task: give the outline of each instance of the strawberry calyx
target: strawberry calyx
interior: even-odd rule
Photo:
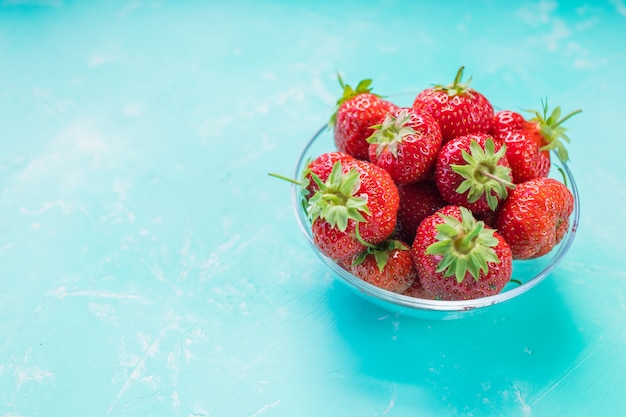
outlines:
[[[392,114],[387,114],[382,124],[377,124],[370,127],[376,131],[371,136],[366,139],[368,143],[377,145],[376,150],[376,156],[379,157],[386,149],[396,157],[398,145],[407,136],[416,133],[414,129],[405,125],[411,120],[411,115],[407,109],[402,109],[395,118]]]
[[[566,163],[569,159],[568,151],[563,142],[571,143],[566,133],[567,129],[562,124],[575,115],[583,111],[579,108],[561,117],[561,110],[560,106],[555,107],[550,113],[547,98],[544,102],[542,99],[542,111],[532,110],[524,110],[535,115],[529,121],[537,124],[541,134],[547,144],[539,149],[543,151],[546,150],[548,151],[555,150],[560,161]]]
[[[461,83],[462,78],[465,67],[461,66],[457,72],[454,81],[450,84],[446,86],[440,84],[434,85],[434,89],[438,91],[445,91],[449,97],[454,97],[452,96],[467,94],[471,95],[473,90],[470,86],[469,86],[472,80],[471,76],[465,83]]]
[[[309,200],[307,207],[307,213],[310,221],[313,222],[319,218],[323,219],[333,227],[338,228],[341,232],[345,232],[347,228],[349,220],[353,220],[358,223],[366,221],[362,214],[370,214],[367,197],[356,196],[355,193],[359,187],[360,173],[353,167],[343,175],[341,161],[337,161],[333,166],[330,174],[324,183],[315,173],[311,173],[311,177],[319,188]],[[356,231],[357,237],[361,242],[357,227]]]
[[[337,78],[343,92],[341,97],[337,101],[335,110],[331,116],[329,123],[329,126],[334,126],[336,119],[337,112],[340,106],[345,102],[361,94],[367,93],[372,94],[377,97],[381,97],[379,95],[373,94],[371,86],[372,82],[372,79],[366,79],[362,80],[357,84],[356,88],[352,88],[349,84],[345,84],[340,74],[338,72]]]
[[[495,229],[486,228],[483,221],[477,221],[468,209],[460,206],[461,220],[439,213],[439,216],[443,219],[443,223],[436,225],[437,233],[436,237],[437,241],[426,248],[426,254],[437,255],[442,257],[436,268],[436,273],[442,273],[446,277],[454,276],[457,282],[462,283],[468,271],[475,281],[479,280],[481,271],[485,274],[489,272],[488,262],[496,263],[500,262],[494,249],[498,244],[498,240],[494,235]]]
[[[489,208],[493,211],[497,208],[499,201],[505,199],[508,194],[508,188],[514,188],[515,186],[512,182],[511,173],[511,169],[498,163],[505,154],[507,145],[503,144],[496,153],[495,148],[495,144],[492,138],[488,138],[485,142],[484,149],[473,138],[470,142],[470,152],[463,150],[461,154],[466,164],[452,164],[451,169],[455,172],[463,177],[464,181],[460,184],[456,190],[457,193],[462,194],[467,191],[467,199],[469,203],[475,203],[481,196],[485,195]]]
[[[380,273],[382,272],[387,264],[391,251],[396,250],[409,250],[409,247],[402,241],[394,239],[389,239],[377,245],[369,245],[366,249],[356,256],[352,262],[352,266],[358,265],[364,262],[368,255],[373,255]]]

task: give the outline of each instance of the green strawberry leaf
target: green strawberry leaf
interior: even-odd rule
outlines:
[[[505,199],[508,194],[508,189],[514,187],[511,176],[511,169],[505,166],[499,165],[499,162],[505,154],[507,146],[503,144],[496,153],[493,139],[490,138],[485,141],[484,149],[473,138],[470,142],[470,152],[463,150],[461,154],[466,164],[452,164],[451,169],[464,178],[463,182],[457,187],[456,192],[460,194],[467,192],[467,199],[469,203],[475,203],[484,195],[486,198],[489,208],[493,211],[497,208],[499,201]]]
[[[308,216],[311,223],[320,218],[328,222],[331,227],[335,227],[343,232],[347,229],[349,220],[353,220],[358,223],[366,221],[364,214],[371,214],[367,204],[367,198],[354,195],[360,186],[360,173],[353,167],[344,174],[341,161],[337,161],[334,165],[325,183],[315,174],[311,172],[311,177],[318,187],[318,189],[312,197],[308,200],[307,211]]]
[[[352,265],[359,265],[365,260],[368,255],[373,255],[380,273],[382,272],[387,264],[391,250],[409,250],[409,247],[401,241],[393,239],[389,239],[377,245],[369,245],[366,250],[362,252],[353,259]]]
[[[569,158],[567,149],[562,141],[569,143],[570,139],[565,133],[567,129],[561,125],[575,115],[583,111],[578,109],[571,112],[561,118],[561,109],[558,105],[549,114],[548,99],[541,101],[542,107],[542,111],[530,110],[524,110],[535,115],[530,121],[539,124],[540,132],[546,143],[540,150],[545,150],[549,151],[556,150],[557,156],[561,162],[567,162]]]
[[[378,157],[386,150],[390,152],[396,158],[398,146],[406,136],[411,135],[416,133],[414,129],[405,125],[411,120],[411,115],[407,109],[403,109],[395,118],[392,114],[387,114],[382,124],[374,125],[370,127],[375,130],[373,134],[366,139],[368,143],[377,145],[376,150],[376,156]]]
[[[462,83],[463,74],[465,67],[461,66],[457,72],[454,81],[450,84],[446,86],[441,84],[434,85],[433,89],[440,91],[445,91],[449,97],[467,94],[472,95],[473,89],[469,86],[472,80],[472,76],[464,83]]]
[[[355,97],[360,94],[367,93],[372,94],[372,90],[371,86],[372,82],[372,79],[365,79],[360,81],[357,85],[356,89],[354,89],[349,85],[344,83],[343,79],[339,73],[337,73],[337,78],[340,86],[342,90],[342,94],[336,102],[336,106],[334,111],[330,118],[328,125],[331,127],[335,125],[338,110],[343,103]],[[378,94],[374,94],[375,96],[380,97]]]
[[[485,228],[484,222],[476,220],[468,209],[461,207],[461,221],[453,217],[440,214],[444,222],[435,226],[437,230],[436,242],[428,246],[425,254],[432,255],[438,255],[442,257],[436,268],[436,272],[448,277],[454,276],[458,284],[463,281],[468,272],[477,282],[480,278],[480,272],[487,274],[489,270],[488,263],[498,263],[499,261],[494,249],[498,244],[498,240],[494,235],[495,229]]]

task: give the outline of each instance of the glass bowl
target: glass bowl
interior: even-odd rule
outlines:
[[[555,155],[552,159],[552,168],[549,176],[562,180],[565,174],[567,185],[574,197],[574,208],[570,218],[569,229],[559,244],[549,253],[536,259],[513,261],[512,279],[516,281],[508,283],[501,292],[495,295],[476,299],[455,301],[434,300],[417,298],[388,291],[368,283],[350,273],[341,267],[333,260],[322,253],[314,244],[309,221],[303,206],[299,185],[293,184],[291,190],[291,198],[298,223],[307,240],[319,258],[336,274],[338,278],[359,296],[393,313],[429,319],[450,319],[461,318],[476,313],[496,304],[511,300],[525,293],[545,279],[567,253],[574,239],[579,220],[579,196],[574,177],[567,164],[559,162]],[[332,129],[325,125],[306,143],[297,159],[293,172],[293,178],[301,178],[302,172],[308,162],[323,153],[336,150]]]

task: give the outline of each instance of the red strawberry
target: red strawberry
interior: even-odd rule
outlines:
[[[312,173],[316,174],[322,181],[326,181],[331,172],[334,165],[337,161],[346,161],[354,159],[352,156],[344,153],[334,151],[336,152],[327,152],[320,155],[311,161],[307,166],[303,173],[303,179],[302,186],[304,190],[304,194],[308,197],[314,195],[318,188],[311,176]]]
[[[534,117],[527,121],[521,114],[508,110],[499,111],[495,114],[491,132],[494,137],[507,145],[506,155],[512,170],[512,176],[517,184],[534,178],[547,176],[550,170],[551,163],[549,150],[556,149],[560,161],[568,161],[568,153],[562,141],[570,142],[565,129],[561,124],[582,110],[576,110],[561,118],[561,109],[557,106],[550,115],[546,101],[542,105],[542,113],[533,110]]]
[[[307,212],[312,225],[313,241],[320,251],[336,260],[353,256],[365,249],[367,245],[375,245],[387,239],[394,230],[399,202],[398,190],[390,176],[384,169],[366,161],[351,159],[353,160],[337,161],[327,179],[323,181],[312,172],[311,176],[318,188],[307,204]]]
[[[494,136],[507,146],[506,156],[512,171],[512,177],[516,183],[523,182],[534,178],[547,176],[550,170],[551,162],[549,151],[541,151],[542,140],[538,129],[531,128],[520,131],[510,131]]]
[[[442,144],[442,138],[439,126],[429,113],[419,112],[412,108],[399,108],[387,114],[382,124],[371,126],[376,130],[367,140],[369,144],[369,160],[382,167],[390,173],[396,184],[403,184],[430,179],[433,173],[438,152]]]
[[[540,177],[518,184],[515,189],[511,191],[507,199],[501,206],[496,214],[496,226],[498,230],[510,245],[514,259],[529,259],[541,256],[551,251],[553,247],[561,241],[569,227],[569,218],[573,210],[574,198],[571,192],[563,183],[551,178]]]
[[[528,123],[524,117],[520,114],[509,110],[502,110],[495,113],[490,133],[493,135],[497,135],[500,133],[505,133],[511,131],[519,131],[524,129]]]
[[[397,240],[388,240],[377,246],[368,249],[355,257],[352,262],[347,268],[352,274],[373,285],[386,290],[398,293],[402,293],[408,289],[416,278],[417,274],[413,260],[408,246],[402,242]]]
[[[512,270],[512,254],[508,244],[495,230],[487,227],[481,222],[475,220],[470,211],[463,207],[455,206],[446,206],[424,220],[418,229],[416,238],[412,247],[412,252],[418,273],[418,278],[425,291],[442,300],[456,300],[473,299],[496,294],[510,281]]]
[[[424,289],[419,280],[420,279],[415,279],[411,285],[403,294],[411,297],[423,299],[435,299],[436,297],[429,292]]]
[[[397,232],[400,239],[407,243],[412,244],[418,227],[422,220],[447,204],[443,199],[442,199],[436,186],[433,181],[422,181],[398,186],[400,201],[397,217]]]
[[[440,126],[444,143],[455,137],[472,133],[488,133],[491,129],[494,113],[493,107],[486,97],[469,86],[471,79],[465,84],[461,83],[464,67],[460,67],[457,73],[454,82],[448,86],[436,85],[421,92],[417,96],[413,104],[414,108],[431,113]]]
[[[500,202],[507,197],[507,187],[513,186],[510,174],[510,170],[505,153],[507,148],[487,134],[472,134],[457,137],[444,145],[439,154],[435,171],[435,182],[443,199],[450,204],[464,206],[476,213],[483,213],[495,210]]]
[[[330,124],[334,126],[334,139],[336,147],[339,151],[349,154],[356,158],[365,160],[369,160],[369,145],[366,140],[372,134],[371,126],[382,123],[385,115],[397,106],[371,93],[370,87],[372,80],[363,80],[357,85],[356,90],[349,86],[344,84],[340,76],[338,76],[340,85],[343,89],[343,95],[337,102],[337,111],[331,118]]]

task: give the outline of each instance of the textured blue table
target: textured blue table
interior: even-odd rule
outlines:
[[[57,416],[202,416],[206,417],[471,416],[622,416],[626,407],[626,300],[624,146],[626,6],[623,1],[437,2],[382,1],[342,2],[275,1],[271,2],[0,0],[0,417]],[[524,296],[475,316],[455,321],[427,321],[393,315],[360,299],[344,287],[312,252],[297,227],[289,199],[289,186],[267,176],[268,172],[289,173],[304,142],[328,119],[339,91],[336,70],[351,84],[371,76],[376,92],[407,97],[435,82],[449,82],[461,64],[474,79],[473,85],[502,108],[537,108],[544,97],[568,111],[580,107],[585,112],[570,121],[572,169],[577,177],[582,201],[581,225],[569,255],[547,280]]]

